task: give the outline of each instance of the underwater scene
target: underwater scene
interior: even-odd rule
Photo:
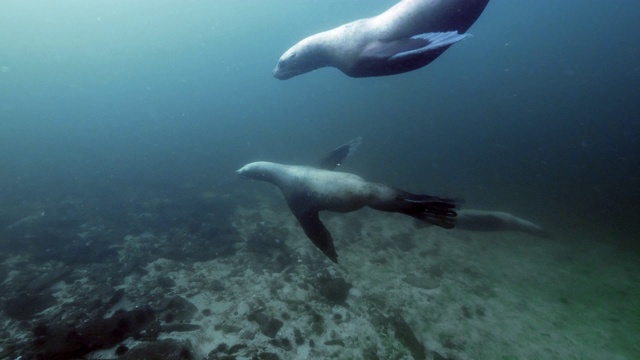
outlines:
[[[524,0],[186,0],[4,1],[0,5],[0,359],[195,359],[199,360],[374,359],[456,360],[479,359],[640,359],[640,41],[640,4],[635,0],[530,1]]]

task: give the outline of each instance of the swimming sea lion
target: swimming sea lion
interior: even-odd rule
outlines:
[[[320,162],[319,167],[284,165],[276,163],[260,161],[247,164],[237,171],[241,177],[269,182],[280,188],[290,209],[297,219],[307,236],[328,258],[337,263],[337,255],[331,235],[319,219],[318,211],[351,212],[367,206],[380,211],[404,213],[424,222],[449,229],[453,227],[456,214],[455,210],[458,200],[427,195],[416,195],[380,184],[368,182],[356,175],[332,170],[357,148],[362,139],[358,138],[335,149],[324,159]]]
[[[529,221],[520,218],[508,213],[499,211],[492,211],[468,209],[458,210],[458,216],[456,220],[456,229],[476,231],[517,231],[540,237],[548,237],[549,235],[543,228]]]
[[[282,55],[273,73],[276,78],[284,80],[323,67],[336,67],[350,77],[367,77],[399,74],[420,68],[432,62],[453,44],[464,39],[469,35],[465,33],[478,18],[490,0],[403,0],[378,16],[348,23],[333,29],[310,36],[297,43]]]

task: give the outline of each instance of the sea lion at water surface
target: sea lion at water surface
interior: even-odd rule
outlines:
[[[350,77],[368,77],[390,75],[408,72],[422,67],[432,62],[453,44],[469,36],[466,32],[478,18],[490,0],[403,0],[381,14],[370,18],[357,20],[327,31],[310,36],[297,43],[282,55],[273,73],[276,78],[284,80],[303,74],[322,67],[336,67]]]

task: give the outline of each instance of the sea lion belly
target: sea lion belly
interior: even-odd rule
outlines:
[[[324,210],[336,212],[349,212],[357,210],[369,204],[372,199],[372,190],[370,184],[360,177],[356,175],[312,168],[298,168],[299,173],[294,176],[299,184],[299,188],[312,206],[316,207],[320,210]]]

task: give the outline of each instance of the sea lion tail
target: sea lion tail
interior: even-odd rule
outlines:
[[[424,222],[432,224],[443,228],[450,229],[454,227],[457,214],[455,208],[463,201],[460,199],[447,198],[428,195],[420,195],[403,192],[398,192],[397,200],[402,204],[399,212],[413,217]]]

